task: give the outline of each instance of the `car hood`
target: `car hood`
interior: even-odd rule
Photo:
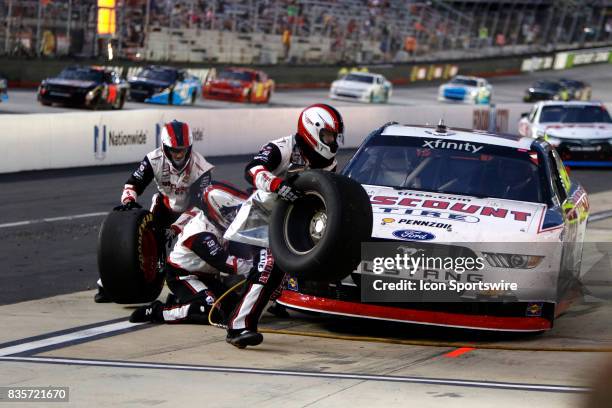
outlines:
[[[164,87],[164,88],[168,87],[172,84],[170,83],[165,81],[161,81],[152,79],[135,77],[134,78],[130,78],[130,80],[128,81],[130,85],[138,84],[142,84],[149,85],[155,87]]]
[[[250,83],[246,81],[232,80],[210,80],[209,85],[214,87],[227,89],[236,88],[242,88],[246,87],[250,85]]]
[[[612,138],[612,124],[606,123],[573,124],[568,124],[561,123],[557,124],[548,124],[544,128],[547,135],[555,137],[566,138],[589,139]]]
[[[372,84],[368,84],[355,81],[354,81],[337,80],[332,83],[332,87],[340,87],[358,91],[364,91],[369,90],[372,86]]]
[[[56,78],[46,79],[45,82],[46,85],[55,85],[68,86],[78,88],[88,88],[96,86],[98,84],[94,81],[79,80],[67,79]]]
[[[440,90],[451,89],[463,89],[468,93],[473,90],[478,90],[478,87],[466,86],[468,85],[454,84],[448,83],[440,86]]]
[[[446,194],[413,190],[398,190],[388,187],[363,185],[370,198],[373,211],[373,238],[396,240],[452,242],[532,242],[539,238],[540,227],[546,208],[544,204],[489,198],[479,198],[465,195]]]

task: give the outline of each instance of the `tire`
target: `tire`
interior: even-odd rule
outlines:
[[[158,261],[160,257],[156,229],[152,213],[141,208],[128,211],[114,211],[108,214],[101,227],[98,242],[98,267],[103,286],[114,302],[123,304],[151,302],[158,297],[163,287],[164,282],[163,275],[159,272]]]
[[[298,278],[314,281],[337,281],[347,276],[356,268],[360,261],[361,243],[370,240],[372,229],[372,212],[369,197],[359,183],[344,176],[320,170],[310,170],[299,175],[292,184],[305,193],[304,197],[292,203],[279,200],[271,215],[269,230],[270,247],[277,263],[280,268]],[[322,232],[311,232],[317,221],[326,224]]]

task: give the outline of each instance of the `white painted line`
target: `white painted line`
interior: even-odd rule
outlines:
[[[609,211],[604,211],[596,213],[592,215],[588,218],[588,222],[591,223],[591,222],[595,222],[612,217],[612,210],[607,210]]]
[[[588,387],[557,385],[500,382],[420,377],[334,373],[324,372],[284,370],[218,366],[190,365],[154,363],[105,360],[79,359],[45,357],[0,357],[0,361],[27,362],[53,364],[91,366],[126,368],[175,370],[247,374],[274,375],[352,380],[362,380],[410,383],[417,383],[447,386],[457,386],[500,389],[530,391],[551,392],[582,393],[590,391]]]
[[[49,346],[72,342],[91,337],[114,332],[142,324],[143,323],[132,323],[125,321],[120,322],[87,329],[71,333],[33,341],[7,347],[0,349],[0,356],[6,356],[14,354],[21,353]]]
[[[0,224],[0,228],[7,228],[28,225],[51,222],[71,220],[83,218],[95,217],[107,215],[109,212],[96,212],[94,213],[88,213],[57,217],[38,219],[21,221],[17,222],[8,223]]]

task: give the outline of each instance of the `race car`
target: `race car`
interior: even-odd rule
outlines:
[[[447,83],[440,86],[438,92],[438,101],[471,103],[480,104],[486,104],[490,103],[492,96],[492,87],[486,79],[470,76],[456,76]]]
[[[134,76],[128,79],[130,86],[130,99],[139,102],[174,105],[193,105],[197,99],[201,85],[201,81],[195,76],[189,74],[186,70],[163,66],[146,66]]]
[[[587,101],[591,99],[592,90],[591,85],[583,81],[576,80],[565,78],[559,80],[560,84],[566,88],[569,92],[569,98],[573,100],[580,100]]]
[[[129,85],[114,71],[99,67],[91,67],[73,66],[65,69],[56,77],[43,80],[38,89],[37,98],[40,103],[47,106],[54,104],[68,105],[96,109],[101,108],[122,109],[128,93]]]
[[[550,101],[536,103],[530,112],[523,114],[519,122],[519,134],[534,138],[543,137],[556,148],[565,163],[570,166],[612,166],[612,120],[604,104],[600,102],[581,102],[577,101],[563,102],[555,102]]]
[[[570,99],[571,97],[569,88],[564,84],[559,81],[547,80],[541,80],[535,82],[527,89],[523,98],[523,102],[530,102],[550,100],[559,100],[566,101]]]
[[[579,295],[579,269],[588,213],[587,195],[581,185],[569,177],[556,151],[542,139],[447,128],[390,124],[370,133],[341,174],[359,182],[369,197],[373,218],[371,241],[362,246],[360,266],[347,278],[327,283],[291,276],[278,302],[287,308],[324,314],[400,322],[497,331],[538,332],[552,328],[553,322]],[[380,247],[380,254],[392,253],[416,261],[421,257],[426,260],[437,253],[446,254],[457,261],[462,255],[480,259],[480,266],[461,270],[441,264],[409,268],[390,266],[377,275],[377,258],[367,258]],[[291,230],[286,222],[284,230],[291,241],[300,244],[295,250],[306,257],[325,236],[330,218],[321,216],[337,203],[330,197],[322,197],[327,206],[309,213],[300,208],[300,214],[312,216],[312,221],[302,220],[303,229],[293,229],[293,233],[305,235],[302,240],[290,237]],[[439,286],[452,287],[452,283],[472,284],[473,288],[455,292],[412,292],[404,287],[410,283],[418,287]],[[380,279],[389,284],[394,283],[386,292],[377,292]],[[515,288],[505,288],[503,282],[516,284]],[[315,242],[315,247],[305,246],[304,242]],[[336,258],[348,255],[335,252]],[[306,228],[315,221],[316,228]]]
[[[329,94],[330,99],[348,100],[373,103],[384,103],[388,102],[392,92],[392,84],[383,76],[379,74],[352,72],[331,83]]]
[[[8,99],[8,91],[7,93],[8,86],[8,82],[5,77],[0,76],[0,102],[9,100]]]
[[[275,84],[263,71],[245,68],[237,68],[231,67],[222,70],[214,77],[207,80],[202,89],[202,94],[205,99],[215,99],[239,102],[256,103],[268,103],[274,90]]]

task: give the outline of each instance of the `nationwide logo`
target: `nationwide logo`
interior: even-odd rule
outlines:
[[[394,236],[400,239],[412,241],[425,241],[434,239],[435,235],[424,231],[412,230],[398,230],[393,232]]]
[[[142,145],[147,143],[147,132],[144,130],[139,130],[133,133],[124,132],[120,130],[121,131],[109,131],[109,144],[112,146],[135,145]]]

